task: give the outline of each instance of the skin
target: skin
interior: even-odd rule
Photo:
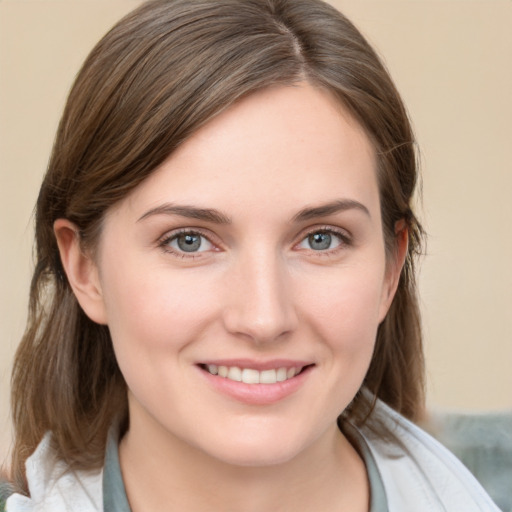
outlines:
[[[377,330],[393,298],[406,249],[405,236],[398,236],[396,259],[386,260],[373,147],[361,127],[328,93],[304,83],[294,87],[271,88],[243,99],[200,129],[132,193],[108,212],[94,259],[80,250],[75,226],[62,218],[54,226],[67,276],[82,306],[91,319],[109,326],[118,361],[129,388],[130,428],[120,443],[120,462],[130,503],[134,512],[145,510],[305,511],[368,510],[369,492],[364,463],[336,426],[336,420],[360,388],[371,359]],[[204,362],[240,358],[258,363],[279,360],[303,361],[311,366],[294,392],[272,403],[245,403],[218,390],[200,365]],[[183,231],[203,237],[198,252],[183,252]],[[328,249],[311,240],[310,234],[331,235]],[[199,218],[197,209],[215,210],[215,216]],[[330,204],[330,211],[317,209]]]

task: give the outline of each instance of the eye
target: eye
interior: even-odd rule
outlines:
[[[341,234],[331,230],[325,230],[321,229],[310,233],[298,244],[298,248],[303,249],[307,249],[315,251],[327,251],[335,249],[342,245],[348,243],[347,237]]]
[[[192,231],[182,231],[184,232],[175,233],[163,240],[161,244],[164,249],[180,254],[191,253],[199,253],[213,250],[216,246],[200,233]]]

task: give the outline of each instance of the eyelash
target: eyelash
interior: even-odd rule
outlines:
[[[212,246],[216,247],[219,245],[210,240],[212,239],[200,230],[196,229],[188,229],[184,228],[170,233],[166,233],[162,238],[158,240],[158,246],[165,252],[181,258],[195,258],[202,257],[203,252],[207,252],[208,251],[192,252],[180,251],[176,250],[170,246],[170,243],[181,235],[198,236],[208,241]]]
[[[308,237],[317,234],[324,234],[333,235],[340,240],[338,245],[332,249],[320,250],[315,250],[311,248],[298,250],[308,250],[319,256],[330,256],[341,250],[345,249],[353,244],[351,236],[345,231],[340,229],[336,229],[330,226],[323,226],[319,227],[311,228],[301,234],[299,242],[294,244],[294,248],[303,243]],[[203,257],[203,253],[210,251],[190,252],[176,250],[170,246],[170,243],[175,240],[181,235],[199,236],[218,249],[218,244],[212,241],[210,236],[197,229],[188,229],[184,228],[170,233],[166,233],[163,237],[158,240],[158,245],[165,253],[169,253],[180,258],[193,258]]]
[[[318,227],[309,228],[300,235],[300,241],[293,247],[296,247],[304,242],[311,236],[317,234],[324,234],[333,235],[339,239],[339,243],[336,247],[324,250],[315,250],[311,248],[302,249],[313,253],[317,256],[322,257],[328,257],[336,255],[339,252],[353,245],[353,241],[351,236],[347,231],[332,227],[333,226],[316,226]]]

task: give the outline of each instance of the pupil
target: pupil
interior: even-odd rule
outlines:
[[[324,250],[329,248],[331,244],[331,235],[327,233],[315,233],[309,236],[309,242],[312,249],[317,250]]]
[[[201,244],[201,237],[198,235],[187,234],[185,235],[180,235],[177,240],[178,247],[182,250],[186,252],[192,252],[196,251],[200,248]]]

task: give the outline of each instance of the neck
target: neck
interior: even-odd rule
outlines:
[[[263,510],[286,511],[335,511],[368,512],[369,490],[364,464],[354,449],[336,426],[314,443],[292,459],[278,464],[257,467],[235,465],[219,460],[157,428],[148,433],[147,425],[133,424],[121,441],[119,451],[123,478],[132,511],[159,510],[163,512],[181,510],[196,512],[207,510],[221,510],[243,512],[254,512]]]

